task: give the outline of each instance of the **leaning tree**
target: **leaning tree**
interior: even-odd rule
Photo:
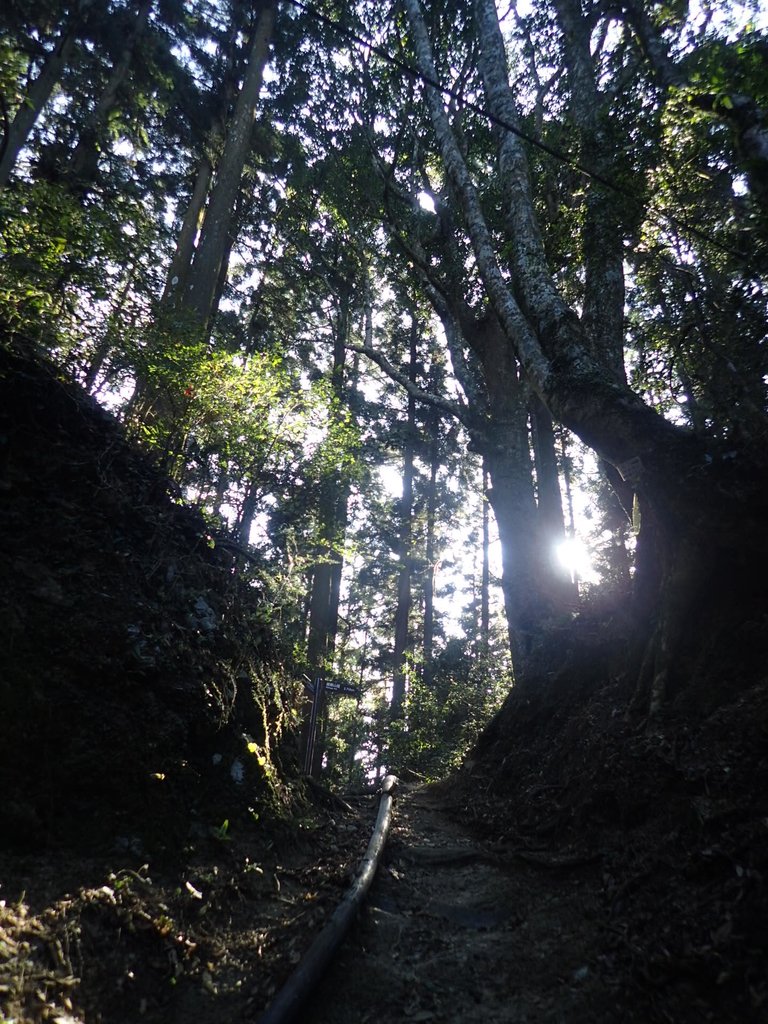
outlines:
[[[387,179],[381,188],[409,193],[412,207],[419,186],[432,197],[441,223],[430,242],[388,214],[409,267],[460,334],[457,366],[473,347],[466,298],[485,297],[488,321],[500,332],[501,348],[483,369],[486,389],[502,377],[527,391],[549,414],[593,449],[639,533],[635,558],[635,615],[642,646],[641,692],[656,705],[687,677],[696,630],[706,629],[710,647],[764,595],[766,405],[764,324],[766,307],[764,199],[759,184],[767,89],[759,59],[766,41],[751,25],[737,35],[722,21],[655,4],[583,4],[577,0],[535,3],[527,15],[500,13],[492,0],[476,0],[469,6],[404,0],[385,14],[365,7],[385,45],[370,45],[358,76],[375,100],[359,107],[356,143],[367,134],[375,154],[366,173]],[[376,80],[386,66],[396,100],[384,101]],[[678,159],[683,138],[687,159]]]

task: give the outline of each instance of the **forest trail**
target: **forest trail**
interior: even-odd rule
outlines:
[[[337,960],[301,1018],[307,1024],[395,1024],[403,1021],[466,1024],[618,1020],[608,985],[594,985],[594,964],[600,952],[600,914],[595,863],[559,864],[543,852],[527,861],[508,850],[484,846],[446,814],[442,798],[424,788],[400,794],[388,849],[360,921],[343,946]]]

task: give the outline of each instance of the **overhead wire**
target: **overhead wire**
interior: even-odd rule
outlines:
[[[314,5],[301,0],[288,0],[289,3],[351,42],[370,51],[387,63],[399,69],[411,78],[429,86],[500,128],[513,134],[520,139],[643,209],[659,227],[664,221],[705,241],[721,251],[746,261],[751,258],[747,254],[723,243],[705,231],[677,216],[663,211],[654,210],[653,205],[635,191],[628,189],[583,163],[571,154],[551,145],[520,127],[486,109],[483,105],[466,98],[460,90],[448,86],[425,74],[413,65],[320,11]]]

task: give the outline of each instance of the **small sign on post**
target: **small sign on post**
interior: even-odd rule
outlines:
[[[315,680],[305,683],[305,687],[312,693],[312,701],[305,753],[304,768],[304,774],[311,776],[316,742],[318,722],[325,692],[325,681],[323,676],[319,676]]]
[[[327,681],[325,688],[327,693],[336,693],[342,695],[353,696],[360,699],[362,695],[361,690],[355,686],[342,680],[333,679]]]
[[[305,676],[305,688],[312,696],[312,704],[307,732],[304,762],[304,773],[309,776],[313,776],[313,766],[319,723],[322,709],[326,694],[336,694],[355,697],[359,700],[362,696],[361,690],[352,684],[339,679],[330,679],[326,681],[322,675],[312,680]]]

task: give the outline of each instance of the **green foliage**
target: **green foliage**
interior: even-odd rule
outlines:
[[[151,288],[156,280],[156,254],[163,233],[141,207],[126,200],[108,208],[86,207],[61,185],[42,182],[20,183],[13,189],[0,190],[0,318],[12,334],[38,340],[49,353],[84,374],[105,338],[108,350],[120,352],[116,367],[131,359],[131,339],[150,308],[146,298],[127,289]]]
[[[25,55],[14,45],[10,36],[3,34],[0,38],[0,93],[6,104],[16,91],[17,83],[21,82],[26,68],[26,63]]]
[[[725,98],[736,93],[746,94],[753,98],[758,105],[765,106],[768,96],[768,65],[766,61],[768,46],[763,33],[756,31],[753,25],[748,25],[729,39],[716,36],[710,36],[686,56],[685,63],[691,85],[689,92],[706,90]]]
[[[64,299],[63,290],[59,283],[65,261],[73,252],[73,240],[84,241],[83,211],[61,190],[53,186],[41,185],[36,189],[0,190],[0,316],[11,333],[39,338],[56,337],[57,319],[63,313]]]
[[[211,835],[221,842],[230,842],[232,838],[229,832],[229,820],[225,819],[220,826],[211,826]]]
[[[360,755],[367,740],[371,739],[371,724],[381,716],[375,715],[367,721],[356,699],[346,698],[334,699],[330,712],[325,749],[326,753],[324,773],[328,780],[339,785],[362,787],[366,785],[368,781],[366,777],[367,765]]]
[[[404,718],[391,724],[389,733],[388,764],[391,769],[408,768],[431,780],[442,778],[461,763],[489,718],[499,708],[511,685],[510,677],[499,672],[499,666],[505,659],[487,654],[474,657],[467,652],[467,638],[450,640],[435,662],[432,685],[426,685],[419,673],[412,674],[406,701]]]

